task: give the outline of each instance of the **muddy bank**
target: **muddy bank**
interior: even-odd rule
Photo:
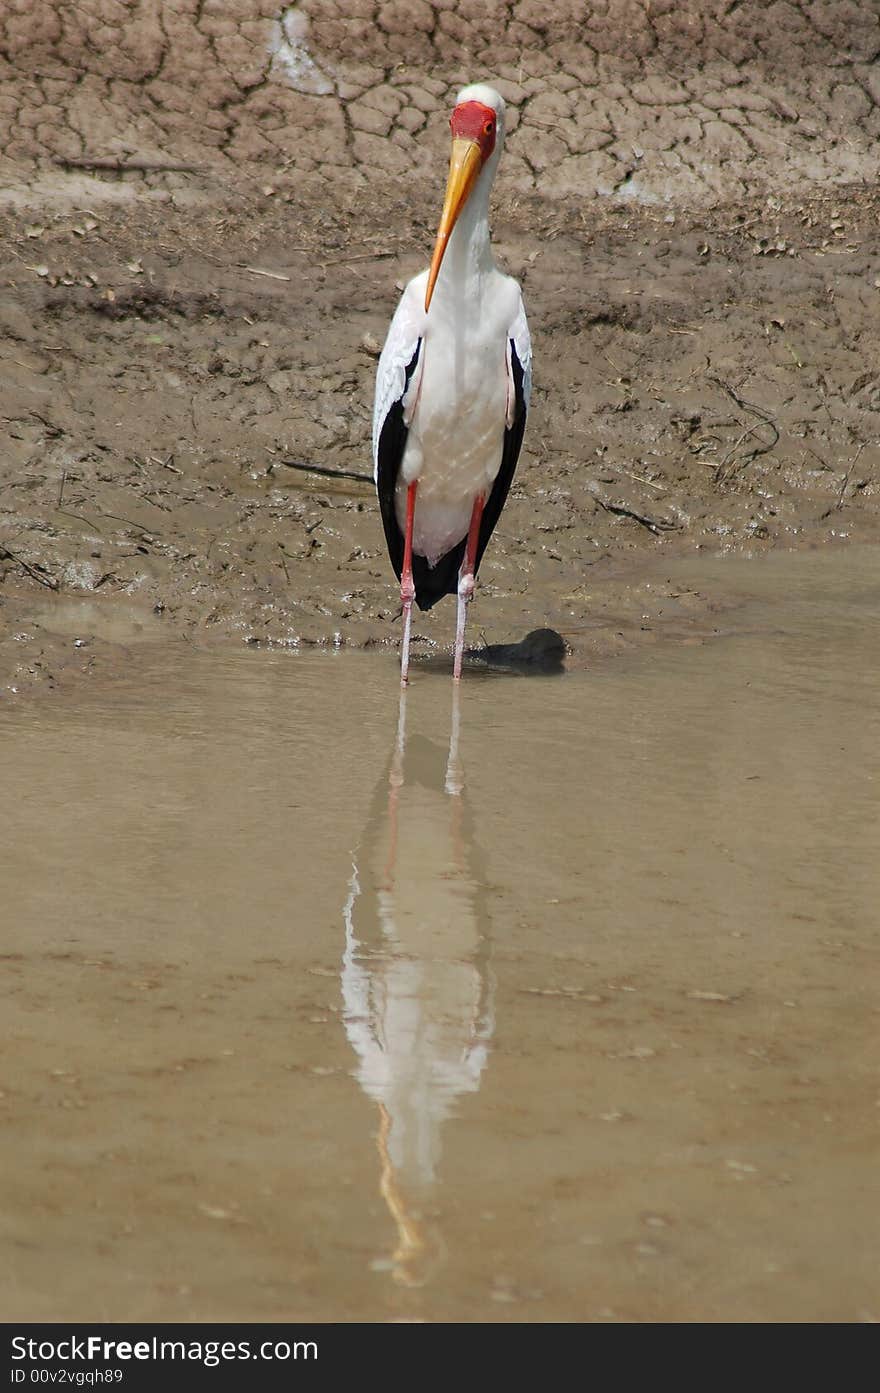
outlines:
[[[425,45],[381,10],[401,67],[379,72],[370,40],[371,6],[355,6],[345,64],[331,56],[334,30],[312,18],[282,63],[272,37],[280,13],[241,5],[233,26],[258,64],[251,82],[230,36],[197,37],[209,18],[181,8],[150,68],[134,9],[112,58],[79,42],[67,11],[45,9],[35,69],[24,70],[24,17],[7,18],[7,131],[0,239],[1,412],[6,435],[0,468],[0,686],[20,692],[126,666],[107,611],[135,613],[140,636],[277,645],[396,644],[398,604],[370,480],[369,431],[376,355],[403,281],[427,260],[445,166],[445,106],[462,77],[446,46],[454,5]],[[535,6],[504,20],[519,55],[519,85],[499,49],[497,78],[518,121],[499,176],[493,224],[500,260],[524,285],[535,350],[535,392],[518,479],[482,568],[473,628],[498,643],[545,624],[562,631],[586,662],[699,622],[712,632],[712,597],[683,600],[661,574],[663,558],[691,551],[816,546],[876,538],[880,416],[877,197],[872,188],[872,29],[859,5],[842,31],[822,26],[810,6],[784,5],[805,63],[784,65],[750,6],[677,30],[669,10],[629,61],[597,49],[592,78],[574,59],[595,41],[555,6],[552,20]],[[675,145],[646,137],[703,106],[720,81],[755,128],[773,121],[776,143],[743,151],[716,148],[708,123],[693,133],[691,166],[670,163]],[[588,171],[584,102],[598,102],[614,136],[593,153],[618,163],[617,177]],[[449,642],[452,616],[445,605],[417,622],[418,645]],[[201,124],[180,112],[180,93],[196,90],[190,53],[205,58]],[[83,596],[96,616],[69,634],[55,602]],[[243,85],[239,104],[225,98],[215,70],[220,57]],[[627,26],[648,24],[640,7],[624,7]],[[212,110],[232,124],[214,141]],[[283,126],[288,144],[256,139]],[[669,112],[673,82],[687,112]],[[363,111],[386,111],[367,131]],[[685,169],[709,171],[699,188]]]
[[[375,354],[396,297],[395,283],[417,268],[430,235],[411,209],[396,220],[404,244],[386,254],[380,207],[361,204],[356,238],[349,217],[281,207],[268,197],[261,208],[217,207],[210,219],[169,206],[50,214],[37,224],[6,215],[3,415],[8,419],[0,503],[3,686],[26,686],[79,660],[51,638],[53,596],[87,596],[100,606],[135,601],[161,633],[275,644],[396,642],[397,601],[369,475],[369,427]],[[525,282],[535,344],[536,390],[522,465],[484,566],[474,621],[496,642],[545,624],[568,632],[589,656],[616,650],[670,619],[671,592],[661,586],[643,594],[641,570],[665,554],[701,548],[812,546],[877,536],[878,407],[880,402],[876,211],[868,197],[854,193],[771,213],[764,204],[700,214],[591,207],[519,199],[496,216],[505,263]],[[449,640],[450,617],[443,605],[416,626],[425,642]],[[28,620],[37,597],[42,617]]]

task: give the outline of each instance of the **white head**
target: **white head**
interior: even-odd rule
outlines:
[[[485,84],[472,84],[460,90],[450,121],[452,148],[446,193],[426,288],[425,310],[428,310],[437,277],[452,230],[480,175],[485,171],[491,185],[504,141],[505,104],[499,93]]]

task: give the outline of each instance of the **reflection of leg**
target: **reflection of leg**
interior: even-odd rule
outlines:
[[[379,1103],[380,1120],[377,1141],[381,1164],[380,1190],[397,1228],[398,1243],[392,1258],[394,1279],[400,1284],[413,1287],[422,1285],[427,1275],[419,1273],[419,1264],[427,1252],[426,1238],[420,1220],[410,1213],[406,1198],[400,1187],[395,1169],[389,1153],[389,1139],[392,1126],[392,1121],[386,1105]]]
[[[456,681],[460,679],[462,663],[467,607],[474,592],[474,576],[479,535],[484,503],[483,495],[478,495],[474,502],[465,553],[459,575],[457,620],[453,676]]]
[[[453,696],[450,740],[446,772],[445,791],[451,795],[461,795],[464,785],[463,773],[459,757],[460,718],[460,688],[456,684],[453,688]]]
[[[402,685],[400,694],[398,723],[395,749],[389,773],[389,799],[388,806],[389,850],[385,868],[384,889],[391,889],[393,884],[397,845],[398,799],[404,779],[403,775],[405,747],[406,701],[406,688]]]
[[[462,828],[464,777],[459,756],[460,716],[460,685],[454,681],[450,740],[445,783],[445,792],[453,797],[450,813],[450,833],[454,864],[460,873],[464,873],[466,867],[462,834]]]
[[[412,609],[415,591],[412,573],[412,556],[414,516],[417,482],[413,482],[408,486],[403,564],[401,578],[401,597],[403,616],[403,635],[401,651],[401,683],[405,686],[408,680],[409,655]]]
[[[389,780],[392,787],[400,787],[403,782],[403,765],[405,750],[406,703],[406,690],[400,691],[398,722],[395,749],[390,771]]]

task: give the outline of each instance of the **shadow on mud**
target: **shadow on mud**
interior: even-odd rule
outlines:
[[[564,661],[567,651],[565,641],[559,633],[549,627],[531,631],[519,643],[489,644],[465,650],[465,671],[474,675],[481,673],[497,675],[509,674],[519,676],[551,676],[565,673]],[[453,661],[446,654],[412,659],[412,670],[451,675]]]

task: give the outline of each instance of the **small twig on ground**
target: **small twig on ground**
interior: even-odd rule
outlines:
[[[825,459],[817,453],[817,452],[806,440],[803,443],[805,449],[810,452],[826,472],[831,472],[831,467]]]
[[[6,545],[0,545],[0,560],[7,559],[12,561],[19,566],[32,578],[40,584],[54,591],[59,591],[59,581],[47,573],[44,574],[22,558],[13,553]]]
[[[147,486],[143,491],[142,496],[146,502],[167,512],[173,511],[169,506],[150,495],[160,495],[160,491],[156,486],[144,463],[134,454],[126,458],[143,474],[147,481]],[[156,457],[150,456],[150,461],[161,465],[165,462],[156,459]]]
[[[172,472],[178,475],[182,475],[182,471],[173,464],[174,456],[172,452],[165,460],[155,456],[148,457],[151,461]]]
[[[658,484],[645,477],[636,475],[627,470],[621,469],[621,471],[625,476],[630,478],[634,481],[652,488],[661,492],[665,491],[665,485]]]
[[[287,459],[282,459],[273,461],[289,468],[330,478],[350,479],[358,482],[373,483],[372,475],[355,471],[325,467]]]
[[[377,250],[372,252],[329,259],[319,262],[322,268],[350,263],[383,259],[396,255],[396,250]]]
[[[720,478],[726,464],[735,454],[741,444],[762,427],[763,422],[746,429],[733,444],[722,459],[714,466],[716,474],[716,478]],[[754,453],[758,454],[765,452],[760,450]],[[742,467],[749,461],[744,461]]]
[[[68,509],[57,509],[62,515],[74,518],[101,533],[102,529],[94,520],[80,514],[74,512]]]
[[[841,508],[844,498],[845,492],[849,482],[853,469],[865,447],[864,441],[862,442],[850,462],[842,483],[836,506],[836,510]]]
[[[292,278],[285,274],[255,267],[249,266],[245,266],[240,268],[254,275],[280,281],[289,282]]]
[[[853,470],[865,447],[865,442],[861,442],[848,464],[839,492],[836,502],[821,515],[821,520],[825,520],[834,512],[840,510],[843,504],[845,495]]]
[[[142,494],[144,501],[161,510],[167,512],[171,512],[173,508],[159,500],[159,490],[153,487],[148,490],[145,490]],[[155,497],[151,495],[158,495]]]
[[[712,374],[707,374],[708,379],[718,386],[742,409],[746,410],[775,427],[773,417],[764,409],[742,398],[730,384]]]
[[[769,442],[763,442],[747,453],[731,475],[741,470],[754,459],[772,450],[779,441],[780,434],[773,417],[763,408],[746,400],[728,383],[713,374],[707,374],[708,379],[724,391],[738,407],[756,417],[762,425],[768,426],[773,433],[773,439]],[[715,482],[722,482],[724,468],[741,444],[758,430],[761,426],[754,426],[744,431],[739,438],[715,468]]]
[[[141,534],[153,535],[159,531],[153,527],[148,528],[142,524],[124,516],[107,511],[101,510],[101,515],[105,517],[124,522]],[[144,496],[146,502],[153,502],[148,497]],[[171,511],[165,507],[164,511]]]
[[[32,408],[28,408],[28,414],[39,420],[49,434],[52,439],[58,438],[64,434],[64,430]]]
[[[677,530],[681,524],[663,519],[654,518],[621,504],[614,504],[605,499],[595,487],[591,487],[590,492],[602,508],[612,514],[631,518],[649,530],[657,537],[666,531]]]

